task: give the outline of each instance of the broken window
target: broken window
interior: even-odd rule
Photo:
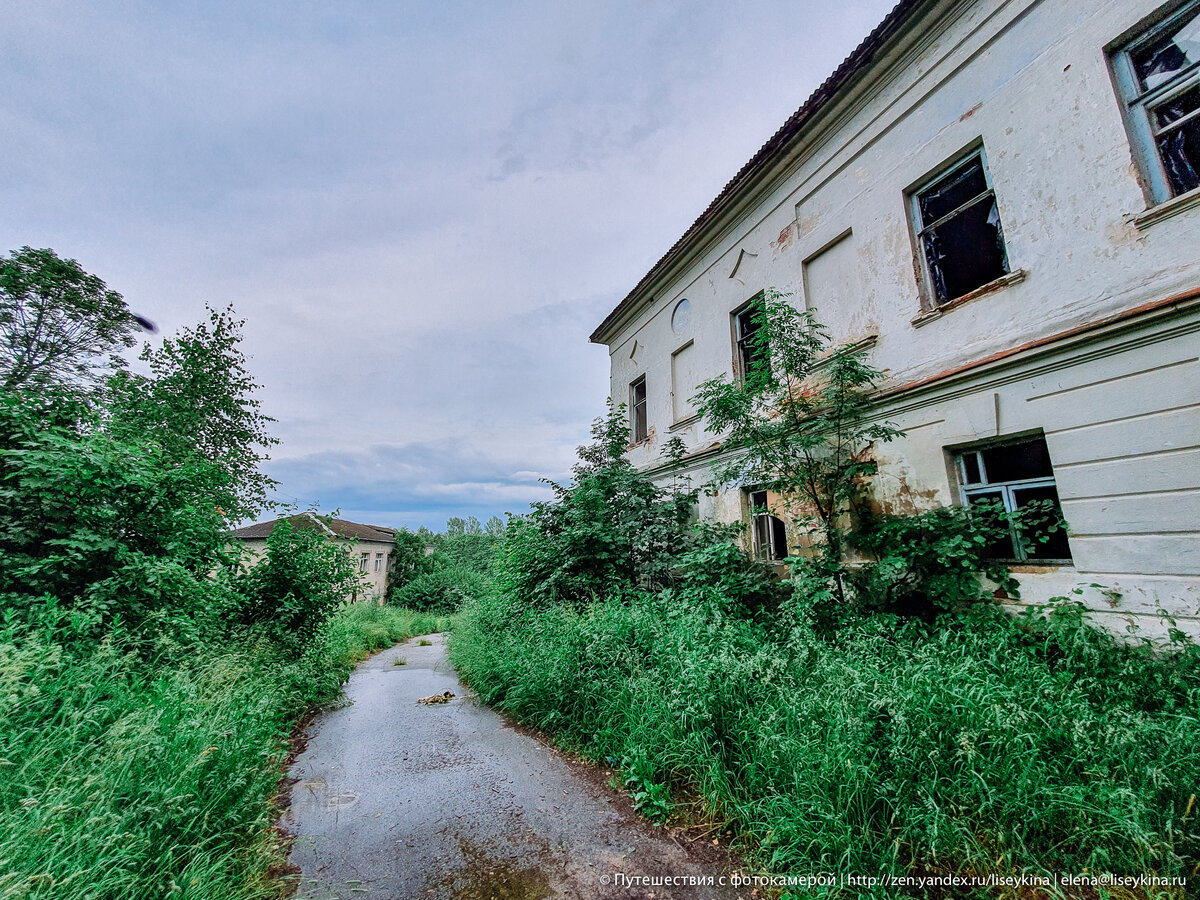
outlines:
[[[630,404],[632,423],[633,442],[638,443],[648,438],[647,404],[646,384],[645,377],[642,376],[630,385]]]
[[[1118,87],[1125,102],[1130,130],[1155,202],[1159,202],[1200,187],[1200,2],[1192,2],[1161,23],[1146,30],[1114,54],[1113,63]]]
[[[1061,512],[1050,456],[1044,438],[1040,437],[973,449],[955,454],[964,502],[971,505],[988,503],[992,509],[1001,509],[1010,513],[1025,509],[1031,513],[1032,524],[1045,539],[1011,530],[1009,536],[998,539],[987,549],[990,558],[1015,561],[1070,562],[1071,554],[1066,534],[1061,527],[1048,531],[1050,525],[1059,523]]]
[[[376,553],[374,563],[374,572],[378,573],[383,570],[384,553]]]
[[[733,315],[734,335],[736,347],[736,363],[738,367],[737,375],[742,378],[755,371],[767,361],[766,348],[754,338],[760,327],[763,306],[761,295],[752,300],[744,307]]]
[[[936,304],[943,304],[962,296],[1008,273],[1008,265],[997,204],[981,149],[944,172],[913,194],[918,234]]]
[[[368,552],[363,552],[360,557],[359,570],[364,573],[368,571],[368,567],[370,555]]]
[[[766,562],[775,562],[784,560],[788,555],[786,532],[783,521],[769,512],[767,491],[750,491],[749,497],[753,550],[755,557]]]

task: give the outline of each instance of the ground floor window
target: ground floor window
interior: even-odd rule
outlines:
[[[1058,495],[1049,453],[1044,437],[1039,435],[955,452],[955,457],[964,502],[970,504],[987,502],[998,503],[1005,511],[1014,512],[1038,501],[1048,501],[1061,517]],[[1071,561],[1071,552],[1065,532],[1060,528],[1050,534],[1045,542],[1036,541],[1012,528],[1008,537],[1000,539],[988,549],[992,558],[1021,562],[1028,561],[1067,563]]]
[[[749,491],[748,497],[752,534],[753,551],[756,558],[768,562],[781,561],[788,556],[786,532],[783,521],[769,512],[767,491]]]

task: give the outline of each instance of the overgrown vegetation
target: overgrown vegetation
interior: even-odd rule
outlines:
[[[498,593],[473,603],[460,618],[451,643],[453,661],[480,697],[596,760],[614,759],[650,815],[662,816],[665,796],[704,798],[707,815],[742,832],[744,848],[767,870],[790,874],[986,874],[1103,872],[1193,877],[1200,860],[1200,832],[1193,797],[1200,782],[1200,655],[1194,647],[1167,661],[1121,646],[1084,624],[1075,608],[1066,605],[1048,618],[1017,622],[988,604],[927,624],[918,619],[847,613],[832,639],[809,621],[781,630],[664,592],[598,601],[580,610],[562,603],[531,608],[518,595]],[[875,892],[880,898],[904,895],[895,887]]]
[[[491,581],[497,544],[504,534],[506,525],[493,515],[483,527],[473,515],[466,519],[451,516],[444,533],[438,534],[423,528],[417,532],[399,532],[389,574],[389,603],[409,609],[449,613],[489,587]]]
[[[1016,530],[1028,541],[1059,525],[1053,510],[1006,517],[994,509],[938,510],[916,516],[889,516],[871,503],[874,447],[898,433],[872,419],[869,392],[879,375],[849,349],[830,349],[816,321],[769,292],[760,306],[752,358],[762,362],[740,379],[708,382],[698,398],[707,426],[741,454],[718,475],[726,484],[757,485],[780,499],[772,512],[791,521],[796,539],[783,581],[747,554],[740,526],[688,526],[693,492],[653,485],[623,458],[629,429],[619,409],[598,421],[571,483],[508,527],[498,555],[496,587],[466,603],[451,643],[452,660],[481,697],[590,757],[615,763],[640,810],[660,820],[681,800],[699,800],[708,818],[737,831],[751,858],[774,873],[1003,875],[1093,872],[1190,878],[1200,875],[1200,809],[1200,648],[1180,643],[1169,657],[1119,643],[1088,625],[1079,606],[1066,602],[1016,621],[987,601],[996,585],[1015,593],[1015,580],[987,551]],[[839,882],[828,894],[898,897],[905,889],[846,887]],[[1019,896],[999,888],[956,891],[953,896]],[[1184,897],[1182,886],[1127,895]]]
[[[150,375],[132,375],[117,354],[130,345],[139,321],[103,282],[50,251],[24,249],[0,261],[0,696],[0,897],[111,900],[147,897],[244,898],[277,896],[281,888],[267,873],[281,858],[271,802],[291,725],[310,705],[333,697],[355,661],[370,651],[445,625],[432,617],[391,608],[343,605],[355,569],[343,550],[309,532],[276,527],[260,565],[247,569],[229,533],[232,523],[257,511],[271,482],[257,468],[273,442],[239,348],[241,324],[229,309],[143,353]]]
[[[148,897],[261,898],[278,896],[282,886],[267,875],[286,850],[271,825],[278,813],[271,801],[287,751],[290,725],[312,705],[332,701],[357,659],[398,641],[447,627],[447,621],[373,604],[359,604],[343,609],[298,654],[265,639],[216,643],[150,659],[129,650],[121,634],[113,632],[87,653],[79,650],[75,631],[65,619],[30,630],[9,625],[0,635],[0,897],[56,900]]]

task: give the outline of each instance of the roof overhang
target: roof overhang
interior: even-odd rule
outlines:
[[[654,299],[652,291],[699,258],[708,247],[712,236],[719,232],[721,223],[736,217],[757,193],[756,188],[771,181],[781,164],[787,161],[820,114],[850,92],[861,82],[873,65],[883,57],[917,14],[936,5],[942,0],[900,0],[879,24],[737,173],[681,237],[595,329],[589,339],[592,343],[609,344],[628,320]]]

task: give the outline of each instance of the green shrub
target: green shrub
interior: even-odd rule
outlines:
[[[449,612],[455,610],[466,600],[479,595],[487,589],[488,582],[484,577],[470,570],[454,567],[436,569],[419,576],[392,595],[391,603],[421,612]]]
[[[353,561],[341,546],[331,542],[314,529],[296,528],[285,519],[276,524],[267,538],[265,556],[249,565],[235,580],[229,621],[237,627],[252,630],[282,644],[302,645],[318,632],[358,584],[358,576]]]
[[[124,629],[150,635],[165,632],[190,640],[206,628],[220,588],[209,576],[214,568],[227,563],[225,520],[208,495],[226,480],[219,468],[200,459],[181,466],[150,444],[122,443],[98,428],[97,416],[78,406],[69,414],[48,414],[45,397],[0,394],[0,602],[10,614],[32,622],[48,603],[92,623],[91,634],[102,634],[119,622]]]
[[[570,485],[550,484],[556,499],[532,504],[532,511],[522,519],[509,522],[496,557],[496,579],[501,588],[534,603],[563,602],[582,604],[634,584],[665,586],[671,583],[677,554],[692,545],[690,526],[696,491],[664,491],[635,470],[623,454],[629,440],[628,424],[622,407],[613,407],[610,401],[608,414],[592,423],[593,444],[579,448],[580,461],[573,469],[574,479]]]

